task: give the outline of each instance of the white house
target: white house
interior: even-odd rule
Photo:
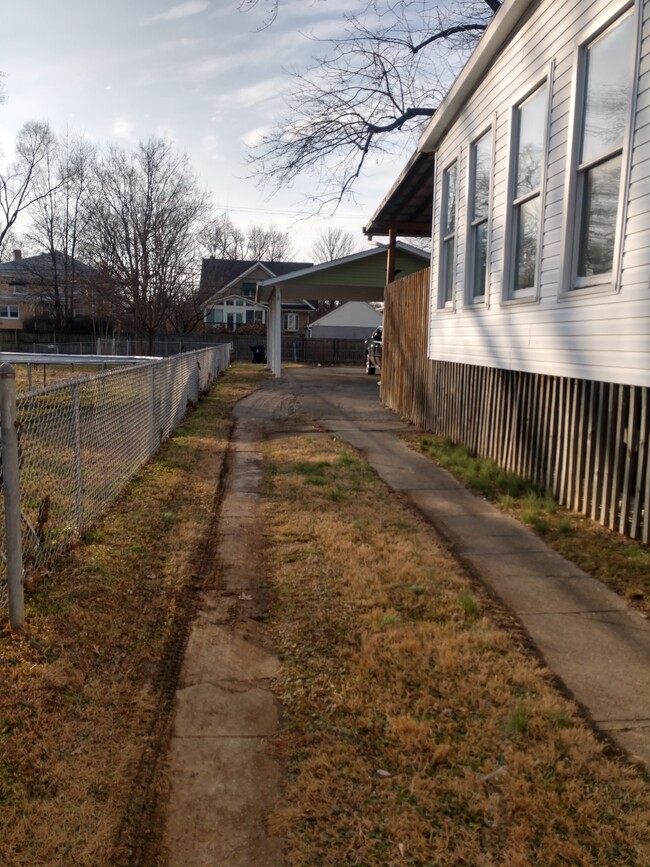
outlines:
[[[400,233],[400,225],[431,226],[432,250],[428,319],[428,357],[431,364],[444,365],[452,378],[459,369],[467,382],[484,383],[481,371],[512,372],[536,377],[514,383],[530,403],[525,408],[503,391],[504,431],[516,444],[524,434],[546,443],[545,452],[522,463],[561,491],[563,499],[625,532],[650,538],[649,390],[650,371],[650,0],[505,0],[482,39],[421,136],[416,153],[365,229],[367,235]],[[490,431],[478,430],[479,421],[469,435],[486,450]],[[508,417],[516,420],[518,434],[505,428]],[[413,198],[428,184],[430,199]],[[630,519],[621,503],[632,502]],[[540,469],[545,460],[550,468],[545,476]]]
[[[345,339],[365,339],[371,335],[374,330],[382,324],[383,314],[368,302],[350,301],[339,305],[309,325],[306,336],[316,338]]]

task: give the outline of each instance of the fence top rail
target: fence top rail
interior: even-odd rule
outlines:
[[[71,386],[92,382],[111,377],[121,377],[133,374],[135,370],[144,368],[173,363],[177,360],[186,356],[203,357],[205,353],[217,351],[222,347],[214,346],[199,349],[168,357],[141,357],[137,363],[132,362],[129,368],[125,365],[119,368],[110,370],[100,370],[96,372],[69,378],[65,380],[47,386],[34,388],[20,392],[16,397],[21,400],[44,396],[65,390],[69,390]],[[88,356],[93,359],[101,358],[103,364],[107,356]],[[6,355],[13,355],[10,353],[0,353],[0,364]],[[125,356],[116,356],[118,365]],[[28,360],[34,358],[30,353]],[[91,361],[86,363],[92,364],[97,362]],[[55,356],[60,359],[65,356]],[[81,356],[72,356],[77,359]]]
[[[22,353],[0,352],[0,363],[7,362],[14,364],[86,365],[113,364],[142,364],[161,360],[161,356],[130,356],[86,354],[88,355],[75,354],[43,353]]]

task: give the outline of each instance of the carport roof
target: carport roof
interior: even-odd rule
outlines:
[[[383,244],[346,257],[258,282],[256,301],[264,303],[268,302],[274,289],[280,288],[283,301],[298,298],[318,298],[345,301],[382,301],[384,296],[388,247]],[[396,245],[396,276],[404,276],[428,266],[430,258],[429,253],[399,240]]]

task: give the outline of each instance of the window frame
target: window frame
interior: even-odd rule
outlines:
[[[20,306],[16,304],[5,303],[0,305],[0,320],[7,321],[16,321],[20,320]],[[16,315],[11,315],[13,310]],[[6,309],[6,313],[1,312]]]
[[[456,301],[458,248],[459,197],[460,183],[460,156],[456,155],[443,169],[440,177],[441,191],[441,199],[439,231],[438,262],[438,309],[442,311],[446,310],[455,311]],[[445,234],[449,203],[448,194],[450,186],[450,171],[455,168],[455,216],[453,232]],[[452,275],[451,298],[447,299],[446,286],[447,247],[449,240],[453,240],[454,244]]]
[[[299,329],[299,318],[298,313],[288,312],[282,314],[282,330],[286,332],[297,332]],[[289,327],[289,317],[291,317],[291,321],[295,322],[295,327]]]
[[[468,309],[479,309],[489,307],[490,266],[493,205],[496,115],[494,115],[489,123],[469,142],[467,158],[467,182],[465,212],[466,231],[465,242],[464,306]],[[479,142],[487,136],[490,136],[489,192],[488,196],[487,217],[479,220],[474,217],[474,207],[476,172],[476,149]],[[476,228],[484,222],[486,226],[486,271],[484,291],[482,295],[473,295],[473,279],[475,264],[475,248],[474,241]]]
[[[257,281],[243,281],[242,286],[242,296],[245,298],[254,300],[256,296],[257,285]]]
[[[627,0],[599,16],[591,26],[580,34],[575,43],[573,71],[573,87],[569,122],[568,181],[565,187],[565,196],[563,213],[566,229],[564,234],[561,264],[561,281],[557,301],[563,301],[592,294],[617,293],[621,287],[622,259],[632,154],[631,137],[637,101],[639,57],[641,34],[641,5]],[[578,262],[582,224],[582,194],[585,177],[590,169],[605,164],[617,156],[612,148],[605,159],[601,156],[589,161],[579,162],[584,122],[584,110],[586,105],[587,63],[588,50],[628,14],[632,15],[635,30],[631,74],[630,97],[620,153],[622,163],[619,184],[616,217],[616,225],[611,272],[585,277],[578,277]]]
[[[543,249],[543,235],[548,161],[550,140],[550,127],[555,61],[552,61],[546,73],[523,90],[510,109],[508,156],[507,204],[504,250],[505,248],[504,277],[501,302],[504,306],[539,302],[541,287],[541,265]],[[521,110],[526,103],[544,89],[546,90],[546,103],[543,139],[543,151],[538,192],[516,197],[517,174],[518,170],[521,121]],[[540,215],[537,242],[534,286],[515,290],[517,262],[518,220],[520,206],[535,199],[539,198],[539,209]]]

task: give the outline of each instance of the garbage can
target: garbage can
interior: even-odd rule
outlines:
[[[267,360],[265,351],[266,347],[263,345],[252,345],[250,347],[252,354],[252,362],[255,364],[266,364]]]

